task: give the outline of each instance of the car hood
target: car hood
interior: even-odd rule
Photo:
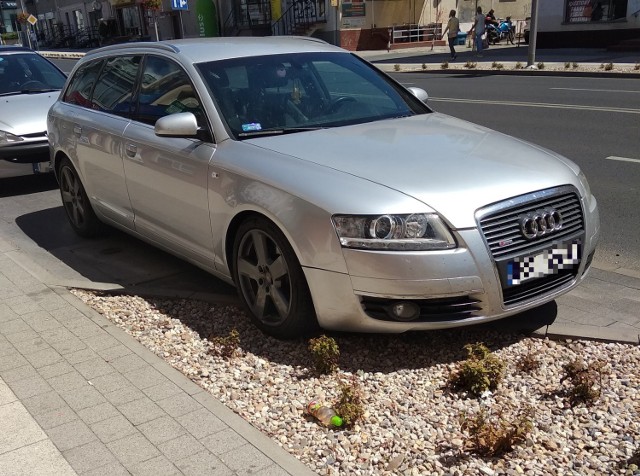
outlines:
[[[57,99],[59,95],[59,91],[30,94],[21,94],[0,97],[0,130],[6,131],[16,135],[22,135],[42,132],[46,131],[46,120],[48,111],[51,106]]]
[[[562,184],[572,184],[578,187],[578,167],[567,159],[542,148],[474,124],[438,113],[428,114],[344,127],[250,140],[254,145],[347,173],[393,189],[419,200],[438,212],[455,228],[476,227],[475,213],[478,208],[512,197]]]

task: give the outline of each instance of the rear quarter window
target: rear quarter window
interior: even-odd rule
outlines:
[[[77,105],[89,108],[91,107],[91,96],[95,83],[103,64],[103,60],[96,60],[85,64],[79,67],[75,72],[63,97],[63,102]]]

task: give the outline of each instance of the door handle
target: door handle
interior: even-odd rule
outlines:
[[[82,128],[80,126],[76,125],[73,129],[75,135],[80,136],[81,136],[82,132]]]
[[[137,146],[133,144],[126,144],[125,149],[126,154],[127,156],[132,158],[136,156],[137,152]]]

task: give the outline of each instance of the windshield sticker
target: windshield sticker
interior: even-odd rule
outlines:
[[[241,129],[245,132],[256,131],[260,131],[262,128],[260,123],[251,123],[247,124],[243,124]]]

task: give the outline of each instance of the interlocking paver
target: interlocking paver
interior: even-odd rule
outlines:
[[[254,476],[290,476],[290,473],[284,470],[280,466],[273,464],[258,471],[254,473],[248,473]],[[241,471],[237,474],[243,474]]]
[[[16,395],[20,399],[28,398],[43,393],[50,392],[52,389],[50,385],[41,377],[38,375],[33,377],[13,382],[10,385],[12,390]]]
[[[109,402],[105,402],[100,404],[80,410],[77,413],[80,418],[88,425],[122,414]]]
[[[43,429],[46,430],[77,420],[78,416],[67,404],[61,407],[46,413],[35,415],[34,418]]]
[[[183,459],[189,456],[206,450],[205,446],[204,446],[190,434],[184,434],[177,438],[165,442],[158,445],[158,447],[163,454],[167,456],[170,460],[175,462]]]
[[[3,371],[6,371],[27,365],[29,362],[21,354],[16,351],[5,355],[0,359],[0,377],[4,377]]]
[[[115,372],[115,369],[101,358],[90,360],[74,365],[75,369],[80,373],[87,379],[95,379],[95,378],[110,374]]]
[[[188,395],[181,393],[183,394],[176,395],[157,401],[158,405],[166,411],[170,416],[177,417],[203,408],[200,404]]]
[[[111,362],[119,358],[133,353],[129,348],[121,344],[119,344],[108,348],[97,350],[98,355],[108,362]]]
[[[158,449],[153,445],[140,433],[136,433],[107,444],[107,446],[111,451],[126,468],[130,469],[138,463],[143,462],[160,455]]]
[[[7,299],[4,302],[9,308],[17,314],[21,315],[33,312],[42,310],[42,308],[33,300],[29,297],[22,294],[15,297]]]
[[[22,400],[22,402],[29,412],[33,415],[38,415],[50,412],[63,407],[66,406],[65,401],[59,396],[57,392],[53,391]]]
[[[84,348],[84,349],[65,355],[65,358],[70,364],[75,365],[86,361],[95,359],[100,357],[93,350],[88,348]]]
[[[97,439],[96,436],[82,420],[75,420],[46,430],[49,437],[58,448],[63,452],[72,448],[84,445]]]
[[[137,432],[136,428],[123,415],[119,414],[112,417],[98,422],[91,425],[90,428],[103,443],[108,443]]]
[[[135,476],[155,476],[159,475],[166,476],[182,475],[182,473],[165,457],[161,455],[133,466],[131,469],[131,473]]]
[[[145,365],[145,366],[135,369],[129,372],[124,373],[124,376],[129,380],[137,387],[142,390],[166,382],[168,378],[149,365]]]
[[[83,445],[73,448],[63,452],[64,456],[70,464],[78,473],[82,473],[99,468],[112,463],[118,463],[115,457],[104,444],[98,441],[94,441]]]
[[[68,390],[61,391],[60,393],[70,407],[77,411],[93,406],[97,405],[106,401],[104,397],[94,388],[87,384],[87,386]]]
[[[111,336],[103,332],[103,333],[85,339],[84,342],[91,348],[95,351],[99,351],[114,347],[114,346],[121,345],[118,340]]]
[[[0,468],[13,468],[12,475],[29,476],[33,475],[44,476],[75,476],[76,473],[51,442],[47,439],[32,444],[4,454],[0,454]]]
[[[71,337],[53,342],[50,345],[63,356],[77,352],[83,350],[87,348],[86,344],[80,339],[73,335]]]
[[[0,406],[0,422],[2,422],[2,431],[0,431],[0,455],[17,449],[30,444],[46,439],[46,435],[29,414],[23,405],[17,400]]]
[[[50,330],[63,327],[62,325],[46,311],[40,310],[35,312],[31,312],[22,316],[23,320],[36,332],[41,332],[46,330]]]
[[[18,318],[3,323],[0,327],[0,333],[6,336],[17,333],[29,331],[32,331],[32,329],[22,318]]]
[[[16,350],[12,343],[8,340],[2,335],[0,335],[0,357],[16,352]],[[2,324],[0,321],[0,325]]]
[[[25,357],[36,369],[53,364],[62,360],[63,358],[58,352],[53,349],[46,349],[40,351],[25,355]]]
[[[142,358],[135,354],[129,354],[119,357],[110,362],[112,366],[122,373],[125,373],[136,369],[148,365]]]
[[[8,383],[14,382],[38,376],[39,374],[30,364],[26,363],[26,365],[19,366],[8,370],[0,371],[0,375],[5,382]]]
[[[177,422],[172,418],[168,416],[164,416],[138,425],[138,429],[142,432],[149,441],[155,445],[174,439],[186,433],[186,430]]]
[[[82,339],[95,336],[101,335],[105,332],[101,327],[88,321],[89,322],[80,326],[71,327],[67,325],[66,327],[70,329],[76,336]]]
[[[60,362],[39,368],[37,371],[43,378],[48,379],[59,376],[67,374],[74,372],[73,368],[68,362],[64,361],[60,361]]]
[[[200,442],[210,451],[214,454],[218,455],[229,452],[242,446],[246,443],[246,440],[231,428],[227,428],[201,439]]]
[[[60,375],[55,376],[47,379],[48,382],[54,390],[61,392],[75,389],[84,387],[89,385],[86,379],[78,372],[73,369],[68,373]]]
[[[143,393],[151,399],[152,401],[156,402],[182,393],[181,389],[173,383],[167,380],[164,382],[144,389]]]
[[[121,387],[114,391],[104,394],[105,398],[114,405],[118,406],[132,401],[141,399],[145,397],[143,393],[130,383],[126,386]]]
[[[23,340],[12,344],[19,353],[25,354],[34,353],[42,350],[51,349],[50,345],[46,341],[40,337],[35,337],[35,338]]]
[[[81,474],[84,476],[130,476],[131,473],[124,468],[119,462],[115,462],[86,472]],[[157,476],[162,476],[161,474]]]
[[[143,423],[166,415],[166,413],[156,404],[146,397],[126,403],[121,405],[117,405],[118,410],[124,414],[134,425],[139,425]]]
[[[186,475],[189,476],[193,475],[196,476],[209,475],[222,476],[233,475],[233,473],[219,458],[207,451],[201,452],[183,459],[176,462],[176,466]]]
[[[41,337],[50,344],[56,342],[63,341],[69,339],[76,338],[76,336],[67,329],[63,327],[59,328],[52,329],[39,333],[40,338]]]
[[[176,418],[178,422],[182,424],[195,438],[200,439],[227,428],[227,425],[205,408],[201,409]]]
[[[6,334],[6,339],[13,344],[21,342],[27,340],[31,340],[37,338],[38,334],[25,323],[24,323],[27,327],[27,328],[19,332],[14,333]],[[1,330],[5,327],[4,323],[0,328]],[[21,319],[17,319],[21,322],[25,322]],[[14,320],[10,322],[15,322]]]
[[[251,474],[269,466],[272,464],[272,460],[269,458],[262,452],[250,444],[245,444],[245,445],[218,456],[230,469],[239,474]]]
[[[94,387],[104,395],[111,393],[120,389],[125,389],[128,387],[133,388],[131,382],[119,373],[118,372],[114,372],[112,367],[112,373],[93,378],[91,381]],[[142,394],[138,394],[137,398],[133,398],[134,399],[142,398]],[[127,402],[119,402],[123,404]]]
[[[18,318],[20,316],[12,310],[8,305],[4,303],[0,303],[0,323],[4,323]],[[2,286],[1,280],[0,282],[0,286]]]

